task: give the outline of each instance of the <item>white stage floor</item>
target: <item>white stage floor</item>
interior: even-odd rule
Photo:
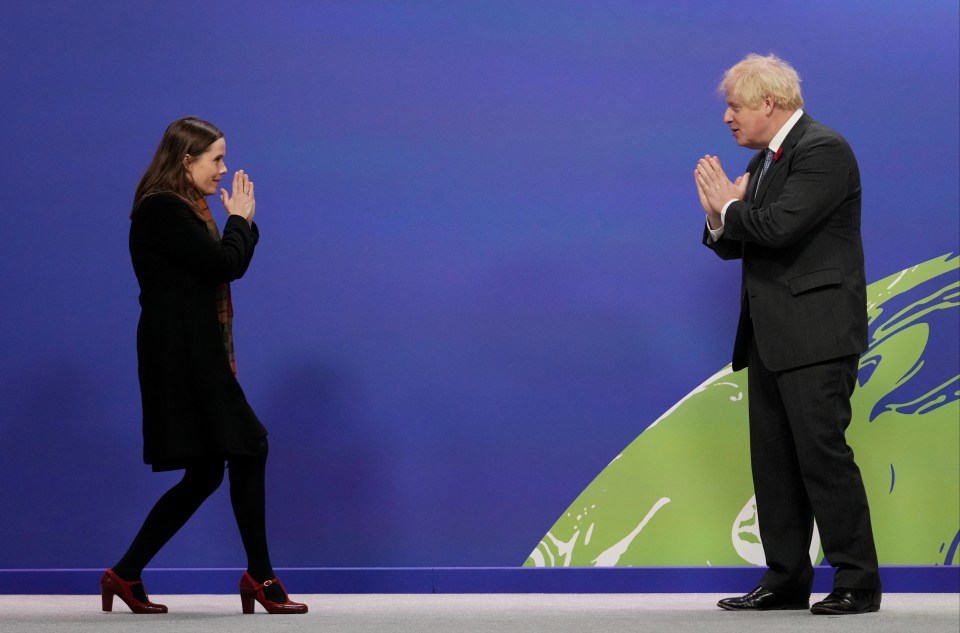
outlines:
[[[170,614],[150,616],[132,615],[119,600],[114,601],[115,613],[102,613],[99,595],[73,596],[24,596],[0,595],[0,631],[7,633],[67,632],[72,633],[112,633],[169,631],[179,633],[307,632],[382,633],[428,632],[525,633],[713,632],[828,631],[859,633],[914,631],[925,633],[957,633],[960,629],[960,594],[885,594],[880,613],[851,616],[814,616],[807,611],[744,613],[722,611],[714,605],[721,595],[711,594],[394,594],[332,595],[293,595],[310,606],[310,613],[299,616],[269,616],[258,607],[254,616],[241,615],[238,595],[157,595],[152,598],[170,607]]]

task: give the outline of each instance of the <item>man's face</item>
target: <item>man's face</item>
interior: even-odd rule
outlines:
[[[769,132],[770,124],[770,112],[772,108],[766,100],[757,107],[750,107],[735,95],[727,93],[727,108],[724,114],[724,121],[729,127],[738,145],[752,149],[765,149],[774,135]]]

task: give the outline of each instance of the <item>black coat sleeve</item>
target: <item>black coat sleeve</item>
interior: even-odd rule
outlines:
[[[212,283],[228,282],[242,277],[249,265],[259,238],[259,229],[239,216],[229,216],[223,230],[222,239],[218,241],[211,236],[203,220],[196,215],[186,202],[170,194],[156,194],[145,199],[134,212],[130,246],[148,249],[171,264],[182,268]]]

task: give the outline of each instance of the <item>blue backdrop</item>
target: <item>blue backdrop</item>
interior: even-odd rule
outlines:
[[[0,417],[0,568],[102,568],[117,560],[157,496],[178,479],[176,473],[154,474],[142,464],[135,348],[138,291],[127,253],[128,214],[133,191],[168,122],[190,113],[212,121],[226,131],[228,168],[248,170],[256,184],[262,240],[248,275],[233,286],[239,373],[248,398],[270,431],[269,524],[274,564],[283,566],[519,566],[579,491],[647,425],[730,358],[740,272],[700,246],[703,218],[691,177],[697,157],[716,152],[732,174],[742,172],[751,154],[732,143],[715,89],[723,71],[748,52],[775,53],[794,63],[802,78],[808,113],[845,134],[860,159],[868,282],[959,248],[958,7],[956,0],[764,2],[731,1],[375,2],[82,2],[37,0],[0,7],[0,207],[2,211]],[[244,558],[223,489],[153,562],[155,567],[238,567]]]

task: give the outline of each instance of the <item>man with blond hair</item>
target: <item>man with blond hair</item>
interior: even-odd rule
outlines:
[[[730,182],[716,156],[708,155],[699,160],[693,176],[707,222],[702,241],[721,258],[742,260],[741,312],[733,352],[732,369],[748,368],[750,453],[760,533],[768,569],[753,592],[719,601],[718,606],[730,610],[810,609],[814,614],[853,614],[879,610],[881,585],[866,493],[845,432],[851,418],[850,400],[857,378],[859,356],[867,347],[866,287],[861,239],[861,185],[856,157],[844,138],[804,113],[799,77],[790,65],[774,56],[749,55],[727,71],[720,86],[728,104],[723,118],[738,145],[757,151],[744,174]],[[815,519],[826,560],[835,568],[834,589],[825,599],[809,607],[814,573],[809,554]]]

